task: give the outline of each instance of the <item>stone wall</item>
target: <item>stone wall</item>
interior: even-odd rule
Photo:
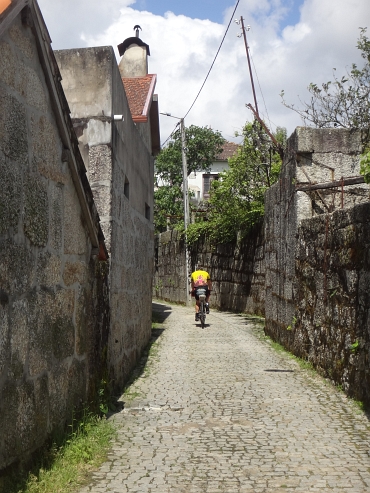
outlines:
[[[369,323],[366,292],[370,289],[367,249],[369,232],[369,186],[364,184],[313,191],[296,191],[303,184],[327,183],[334,180],[359,175],[359,158],[362,148],[362,136],[360,132],[347,130],[298,128],[289,140],[286,155],[279,182],[266,192],[265,211],[266,312],[266,333],[297,355],[307,358],[320,371],[356,398],[370,402],[369,384]]]
[[[16,461],[25,459],[43,444],[53,431],[63,427],[71,418],[73,410],[82,406],[96,397],[100,378],[104,371],[103,349],[107,344],[109,325],[107,281],[108,277],[108,263],[98,261],[93,231],[101,234],[98,218],[94,211],[92,194],[85,177],[82,159],[77,154],[76,161],[66,149],[78,144],[68,139],[68,133],[73,134],[72,125],[62,112],[58,112],[58,105],[63,105],[56,95],[62,92],[57,80],[45,75],[46,69],[52,71],[53,63],[52,52],[45,52],[47,29],[38,37],[39,24],[30,22],[23,12],[16,17],[7,31],[0,34],[0,251],[0,470]]]
[[[62,83],[70,108],[80,147],[100,217],[110,257],[110,292],[111,322],[108,357],[111,378],[117,390],[122,387],[148,341],[151,333],[151,292],[153,268],[154,237],[153,228],[153,191],[154,175],[153,158],[132,119],[112,46],[57,51],[56,56],[63,79]],[[124,115],[124,121],[117,122],[111,121],[114,114]]]
[[[264,316],[264,298],[265,274],[263,246],[263,227],[260,223],[244,240],[229,244],[213,246],[204,241],[200,241],[190,249],[190,272],[194,271],[197,265],[204,266],[210,274],[212,280],[213,288],[210,303],[212,307],[217,309],[251,313]],[[185,262],[185,255],[184,242],[179,239],[176,231],[168,231],[158,236],[156,247],[156,260],[153,295],[157,298],[178,303],[186,303]]]
[[[343,210],[302,221],[298,233],[296,257],[296,282],[295,297],[296,309],[294,318],[289,329],[288,347],[296,354],[307,359],[326,376],[342,386],[346,392],[360,400],[370,403],[370,217],[370,203]]]
[[[359,157],[362,150],[363,135],[358,130],[297,128],[289,140],[279,181],[266,192],[264,225],[241,244],[218,246],[212,250],[206,243],[199,243],[192,251],[192,268],[198,263],[208,268],[214,281],[213,306],[226,310],[244,311],[265,316],[265,332],[297,355],[307,359],[322,373],[344,389],[349,395],[370,403],[370,300],[369,296],[370,288],[370,218],[369,186],[363,183],[347,186],[338,185],[317,190],[299,190],[310,184],[322,184],[359,175]],[[171,301],[185,303],[185,257],[184,246],[174,232],[166,232],[158,237],[154,296]]]
[[[295,311],[295,299],[294,282],[296,277],[295,264],[295,256],[298,228],[302,220],[322,213],[322,209],[329,212],[339,207],[351,207],[355,203],[367,202],[369,198],[367,185],[348,186],[342,191],[337,187],[330,190],[320,190],[313,192],[296,191],[301,184],[325,183],[345,177],[359,175],[359,155],[361,151],[361,132],[342,129],[317,129],[298,127],[289,139],[279,181],[266,192],[265,201],[265,238],[266,272],[266,330],[269,335],[283,343],[289,336],[284,329],[291,325]]]

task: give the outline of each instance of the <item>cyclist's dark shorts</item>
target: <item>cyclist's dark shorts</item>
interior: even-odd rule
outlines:
[[[199,297],[198,290],[202,289],[203,291],[205,288],[206,292],[206,296],[208,297],[210,295],[210,291],[208,287],[209,286],[199,286],[194,289],[194,295],[196,300],[199,301]]]

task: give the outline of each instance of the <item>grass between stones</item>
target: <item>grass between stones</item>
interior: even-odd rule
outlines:
[[[336,388],[337,391],[344,395],[346,395],[341,385],[336,385],[326,378],[321,375],[310,362],[296,356],[285,348],[280,344],[274,341],[264,333],[264,318],[258,316],[241,314],[241,316],[254,325],[254,333],[260,340],[269,344],[269,346],[284,357],[295,361],[302,370],[304,370],[313,377],[320,378],[325,385],[329,385]],[[370,409],[363,402],[347,396],[349,402],[353,404],[357,413],[369,416]]]
[[[22,472],[18,468],[0,477],[0,493],[75,493],[86,483],[92,471],[96,470],[105,462],[113,440],[116,435],[116,428],[111,421],[85,410],[81,420],[74,420],[69,432],[53,441],[52,445],[48,447],[33,460],[33,465]],[[139,376],[148,376],[150,371],[149,361],[156,357],[158,349],[157,341],[163,330],[161,324],[162,318],[153,313],[152,336],[137,367],[134,371],[124,393],[125,399],[132,400],[141,396],[130,387]]]
[[[101,465],[107,459],[107,453],[111,446],[111,441],[115,435],[116,431],[112,423],[104,418],[85,412],[83,417],[79,422],[75,422],[69,433],[53,442],[51,446],[36,458],[31,469],[23,472],[18,470],[0,479],[0,491],[5,493],[72,493],[77,491],[86,481],[90,473]]]

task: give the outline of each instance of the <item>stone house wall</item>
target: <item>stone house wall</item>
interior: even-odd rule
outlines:
[[[153,194],[154,172],[153,159],[135,124],[132,120],[122,81],[112,46],[58,51],[56,56],[63,79],[62,83],[71,111],[72,118],[100,217],[110,257],[110,292],[111,322],[108,357],[111,378],[117,390],[122,387],[148,341],[151,333],[151,305],[154,243],[153,222]],[[114,122],[111,117],[116,114],[124,115],[124,121]]]
[[[211,306],[216,309],[252,313],[264,316],[265,275],[263,239],[263,225],[259,224],[244,240],[229,244],[213,246],[206,242],[201,240],[191,248],[189,273],[196,269],[197,265],[205,267],[210,274],[212,280],[213,290],[210,302]],[[178,303],[186,303],[186,276],[184,243],[178,236],[177,231],[168,231],[159,235],[157,239],[155,256],[156,260],[154,279],[153,296],[157,298]]]
[[[46,29],[38,21],[37,5],[31,2],[13,20],[7,29],[0,28],[0,252],[0,469],[27,457],[44,444],[52,432],[63,427],[71,418],[73,411],[94,399],[105,364],[103,356],[108,337],[109,324],[107,278],[108,264],[98,260],[99,245],[95,239],[103,240],[91,191],[85,176],[83,163],[64,102]]]

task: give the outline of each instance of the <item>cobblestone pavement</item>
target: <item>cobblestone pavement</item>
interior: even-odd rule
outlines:
[[[193,311],[189,308],[173,306],[168,307],[164,330],[157,341],[157,351],[149,359],[148,368],[130,387],[131,402],[126,402],[124,410],[113,417],[118,426],[118,437],[106,463],[93,475],[91,484],[80,492],[180,493],[315,492],[370,492],[370,428],[368,419],[345,396],[323,380],[300,368],[296,361],[272,349],[270,343],[257,335],[262,332],[252,320],[232,314],[213,312],[207,317],[208,326],[204,329],[194,322]]]

